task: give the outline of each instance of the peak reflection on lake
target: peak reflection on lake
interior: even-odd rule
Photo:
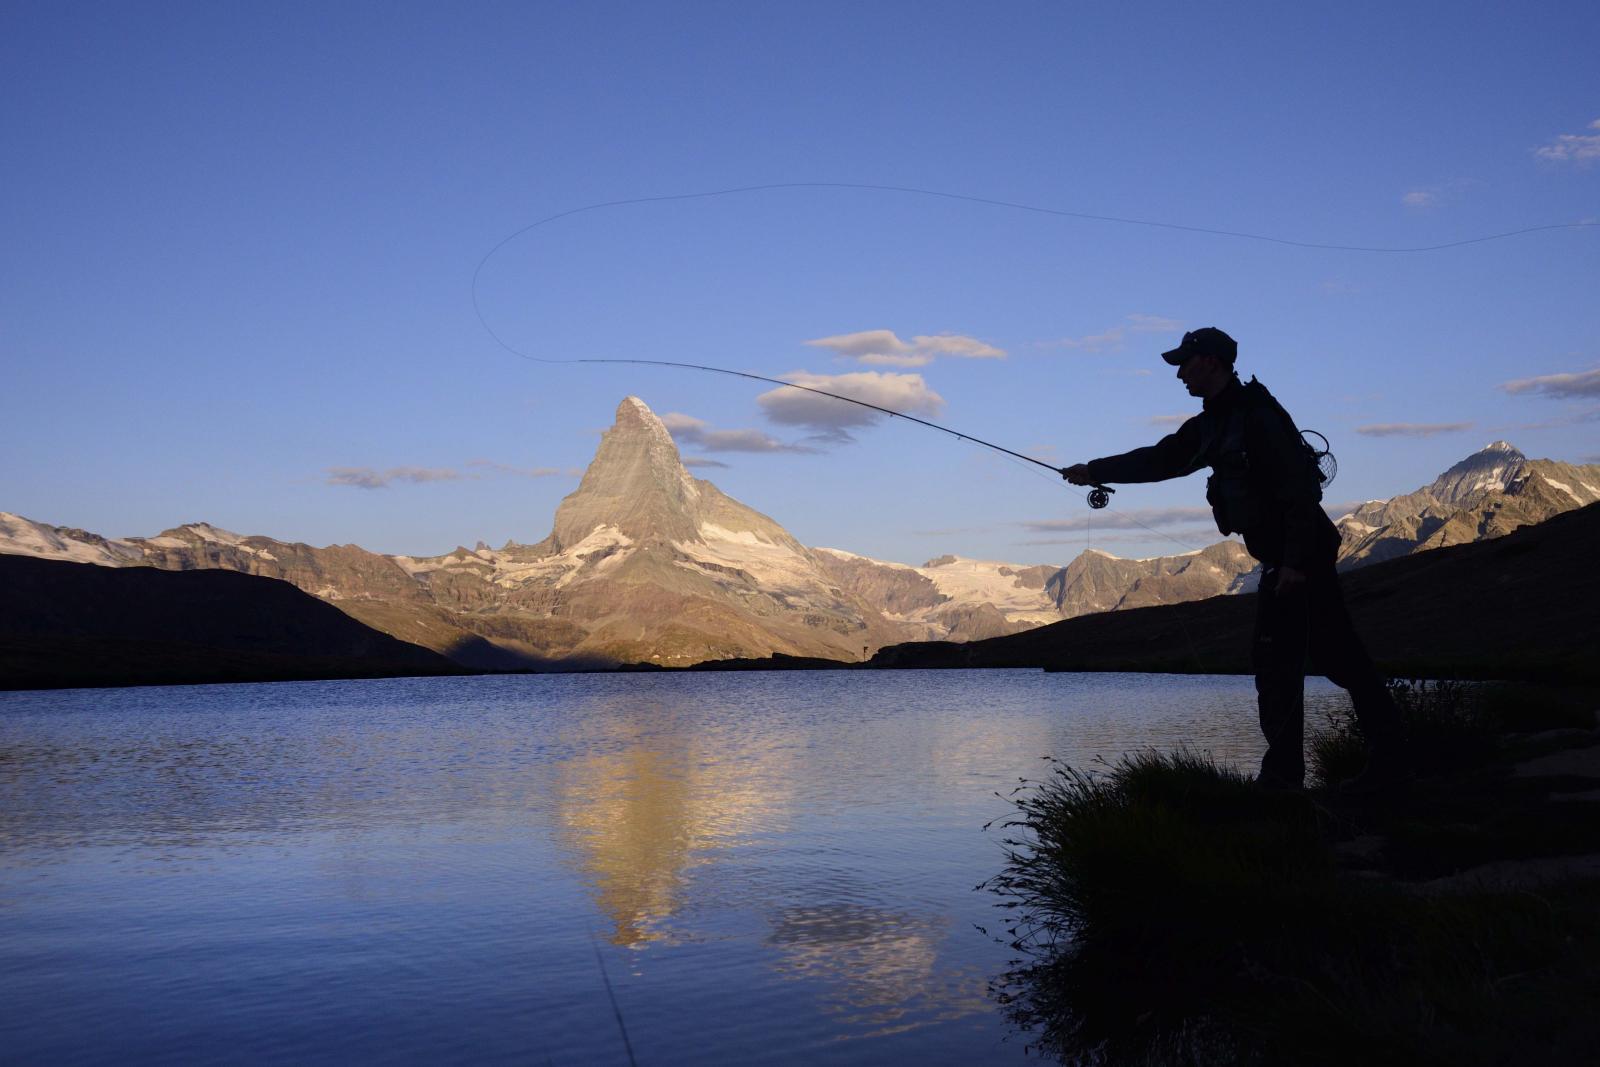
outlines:
[[[1000,866],[999,835],[979,828],[1008,807],[994,795],[1044,771],[1044,754],[1079,762],[1182,741],[1244,764],[1259,756],[1252,683],[1245,678],[944,671],[483,677],[0,694],[0,1003],[0,1046],[15,1063],[347,1061],[620,1062],[626,1057],[595,954],[598,950],[641,1063],[998,1062],[1023,1059],[1024,1036],[1010,1034],[984,987],[1009,954],[973,926],[999,927],[993,899],[971,888]],[[1321,683],[1307,689],[1310,703],[1338,699]]]

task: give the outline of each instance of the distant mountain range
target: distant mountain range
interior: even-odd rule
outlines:
[[[1600,544],[1600,505],[1589,505],[1522,528],[1504,537],[1411,554],[1358,569],[1342,580],[1344,595],[1358,632],[1383,673],[1395,677],[1525,679],[1548,682],[1600,680],[1600,573],[1592,564],[1595,545]],[[1249,673],[1256,596],[1248,594],[1075,618],[1009,636],[965,643],[929,642],[889,647],[876,655],[867,668],[1042,668],[1046,670],[1223,673]],[[702,669],[822,666],[814,663],[729,663],[702,665]]]
[[[1508,442],[1496,441],[1451,467],[1426,487],[1385,501],[1368,501],[1338,521],[1342,542],[1340,561],[1347,566],[1376,562],[1419,551],[1499,537],[1521,527],[1600,500],[1600,465],[1574,465],[1546,459],[1530,460]]]
[[[1231,539],[1188,554],[1136,561],[1087,550],[1066,566],[1009,564],[942,556],[917,567],[801,544],[776,521],[740,503],[685,470],[669,431],[641,400],[625,398],[576,490],[559,504],[550,534],[537,544],[476,545],[433,558],[378,554],[353,545],[318,548],[261,536],[240,536],[202,522],[168,529],[156,537],[115,539],[0,513],[0,552],[113,567],[152,567],[171,571],[226,570],[285,580],[379,631],[441,653],[459,665],[481,669],[566,668],[639,662],[677,667],[711,659],[758,658],[772,654],[856,661],[886,645],[925,640],[964,641],[999,637],[1085,614],[1183,602],[1254,589],[1256,565]],[[1412,494],[1362,505],[1340,520],[1342,566],[1357,566],[1444,545],[1490,538],[1600,499],[1600,468],[1528,459],[1505,442],[1495,442]]]

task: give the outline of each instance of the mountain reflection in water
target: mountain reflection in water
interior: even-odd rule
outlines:
[[[14,1062],[269,1060],[328,1064],[387,1059],[559,1064],[619,1061],[621,1041],[594,953],[599,950],[640,1062],[773,1063],[1012,1063],[1025,1055],[984,990],[1009,954],[973,927],[999,928],[991,898],[972,889],[1000,865],[999,835],[980,832],[1020,777],[1039,776],[1046,753],[1082,764],[1136,747],[1186,742],[1245,763],[1258,753],[1249,679],[942,671],[454,678],[0,694],[0,1003],[0,1046]]]
[[[771,735],[733,748],[715,736],[697,735],[671,707],[634,707],[618,716],[588,718],[575,726],[570,748],[589,753],[567,759],[557,767],[554,807],[562,842],[571,850],[600,910],[613,926],[608,939],[615,945],[636,946],[667,937],[663,924],[679,912],[691,869],[715,863],[718,854],[760,834],[778,833],[787,806],[793,744]]]

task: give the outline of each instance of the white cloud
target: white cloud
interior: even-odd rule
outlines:
[[[878,329],[814,339],[803,342],[810,346],[829,349],[842,358],[853,359],[862,364],[908,367],[925,366],[939,356],[975,359],[997,359],[1006,356],[1003,350],[971,337],[955,334],[915,335],[910,342],[903,341],[892,330]]]
[[[327,473],[326,484],[371,489],[387,488],[396,482],[415,484],[440,481],[462,480],[466,476],[456,470],[413,467],[396,467],[381,471],[368,467],[329,467]]]
[[[729,465],[720,461],[705,457],[689,456],[680,460],[686,468],[715,468],[728,469]]]
[[[1069,519],[1024,521],[1020,525],[1035,533],[1052,533],[1091,529],[1129,529],[1184,525],[1210,520],[1213,514],[1208,507],[1172,507],[1116,510],[1097,515],[1085,515]]]
[[[1180,320],[1167,317],[1135,313],[1126,316],[1129,323],[1129,331],[1139,333],[1167,333],[1180,332],[1184,326]]]
[[[918,335],[913,338],[913,346],[918,349],[961,358],[991,359],[1004,358],[1005,351],[973,338],[954,334],[941,334],[939,335]]]
[[[1059,347],[1094,352],[1098,352],[1121,347],[1124,341],[1126,330],[1119,326],[1100,333],[1076,338],[1062,338],[1054,344]]]
[[[1440,207],[1460,200],[1485,184],[1479,179],[1467,177],[1456,177],[1434,184],[1414,188],[1404,193],[1400,199],[1405,207],[1415,210],[1425,210]]]
[[[1555,162],[1576,162],[1584,165],[1600,158],[1600,118],[1588,124],[1587,129],[1598,132],[1589,134],[1562,134],[1549,144],[1533,150],[1537,158]]]
[[[706,452],[788,453],[810,453],[818,450],[807,446],[783,442],[757,429],[716,429],[704,420],[680,413],[672,412],[661,416],[661,420],[676,441],[696,447]]]
[[[1461,432],[1472,428],[1474,424],[1470,421],[1466,422],[1426,424],[1420,423],[1397,423],[1371,424],[1355,427],[1354,432],[1360,435],[1375,437],[1404,436],[1417,436],[1424,437],[1447,433]]]
[[[855,372],[838,375],[820,375],[801,371],[781,376],[802,389],[778,388],[756,397],[767,418],[776,423],[807,428],[813,431],[817,439],[842,443],[851,440],[847,429],[871,424],[883,416],[862,406],[803,390],[812,389],[835,394],[901,413],[930,417],[938,414],[944,406],[944,399],[929,387],[921,375],[872,371]]]
[[[1575,410],[1563,415],[1554,416],[1534,422],[1517,424],[1496,428],[1497,433],[1504,432],[1554,429],[1600,421],[1600,406],[1593,405]]]
[[[1065,338],[1045,343],[1045,347],[1058,347],[1094,353],[1120,349],[1130,334],[1163,333],[1175,333],[1183,331],[1182,321],[1166,317],[1136,313],[1127,315],[1124,322],[1097,333],[1075,338]]]
[[[491,476],[508,476],[528,478],[540,478],[556,476],[579,476],[584,472],[580,469],[562,469],[550,467],[520,467],[485,459],[473,459],[464,464],[473,471],[467,472],[451,468],[431,468],[403,466],[380,469],[369,467],[340,466],[327,468],[325,484],[370,489],[384,489],[399,484],[420,484],[445,481],[476,480]]]
[[[803,343],[812,346],[830,349],[839,355],[858,359],[865,356],[887,354],[905,354],[911,347],[899,339],[894,332],[886,329],[878,329],[810,340]]]
[[[1133,545],[1157,545],[1157,550],[1146,555],[1127,558],[1152,558],[1157,555],[1172,556],[1199,550],[1220,541],[1234,539],[1223,537],[1217,533],[1215,526],[1196,525],[1175,527],[1170,530],[1121,531],[1102,538],[1100,525],[1097,521],[1092,530],[1074,536],[1044,537],[1013,542],[1022,546],[1072,545],[1085,546],[1088,538],[1093,538],[1094,547],[1122,556]]]
[[[1178,426],[1194,416],[1191,414],[1153,415],[1147,420],[1150,425],[1159,427],[1168,426]]]
[[[555,476],[572,472],[550,467],[535,467],[531,468],[519,467],[485,459],[468,460],[467,466],[481,469],[492,474],[531,478],[539,478]]]
[[[858,357],[858,362],[865,365],[872,365],[902,367],[919,367],[924,366],[932,362],[934,357],[928,353],[909,352],[904,354],[880,353],[871,353]]]
[[[1530,393],[1555,398],[1566,398],[1600,396],[1600,367],[1588,371],[1573,373],[1561,373],[1514,380],[1501,384],[1498,388],[1510,394]]]

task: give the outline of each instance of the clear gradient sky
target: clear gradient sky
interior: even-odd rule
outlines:
[[[655,368],[538,365],[507,354],[476,321],[468,283],[486,251],[530,221],[597,202],[770,183],[833,182],[911,186],[1083,212],[1345,245],[1418,246],[1600,216],[1600,9],[1594,2],[1289,5],[860,3],[51,4],[0,4],[0,359],[0,510],[124,537],[201,519],[243,533],[416,554],[541,537],[625,394],[669,416],[698,474],[783,523],[803,541],[914,563],[944,553],[1028,563],[1068,561],[1087,544],[1129,556],[1209,544],[1200,478],[1122,490],[1087,532],[1082,496],[995,455],[909,424],[850,425],[736,379]],[[907,194],[815,189],[621,207],[564,218],[508,244],[485,265],[479,296],[488,319],[514,346],[544,358],[631,357],[710,363],[772,376],[870,374],[873,394],[965,431],[1063,465],[1152,441],[1195,405],[1158,357],[1185,328],[1218,324],[1240,340],[1240,365],[1333,442],[1342,466],[1330,500],[1358,500],[1411,490],[1486,442],[1504,437],[1534,456],[1600,462],[1600,227],[1548,231],[1433,253],[1340,252],[1034,214]],[[1113,528],[1120,513],[1161,530]]]

